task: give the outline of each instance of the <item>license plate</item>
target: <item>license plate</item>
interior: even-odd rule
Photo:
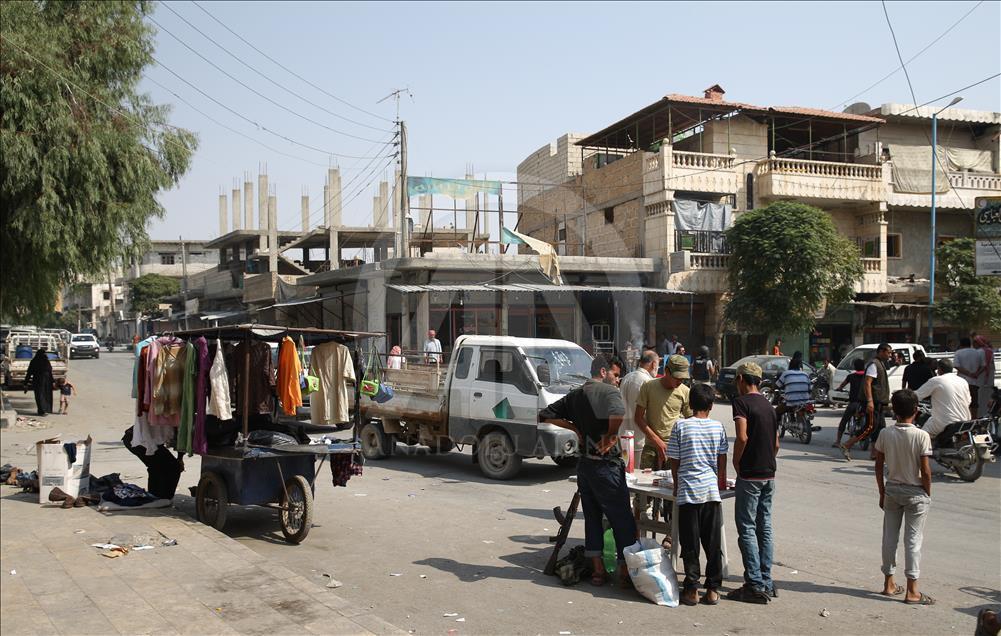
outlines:
[[[974,445],[981,445],[981,444],[989,446],[992,442],[990,434],[982,434],[980,435],[973,435],[972,437]]]

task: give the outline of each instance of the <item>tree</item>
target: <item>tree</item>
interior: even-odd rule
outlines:
[[[864,275],[859,250],[854,243],[839,234],[830,216],[820,209],[796,202],[777,202],[766,207],[742,213],[725,235],[732,251],[729,261],[729,300],[724,311],[725,319],[742,332],[773,334],[802,332],[813,328],[816,313],[827,305],[843,304],[852,298],[854,286]]]
[[[197,141],[193,133],[168,125],[169,106],[155,104],[137,86],[145,67],[152,63],[153,30],[143,19],[153,10],[151,1],[66,1],[4,2],[2,29],[0,112],[0,206],[3,215],[0,260],[4,277],[0,316],[17,319],[41,316],[51,310],[61,286],[86,277],[103,273],[128,253],[138,253],[147,239],[146,224],[164,212],[154,195],[175,185],[187,169]]]
[[[986,276],[976,276],[975,255],[975,241],[971,238],[958,238],[939,246],[936,251],[938,280],[948,292],[948,298],[937,305],[937,312],[943,319],[967,332],[982,329],[1001,330],[1001,278]]]
[[[180,290],[180,283],[175,279],[158,274],[146,274],[132,281],[129,286],[129,298],[134,313],[138,315],[158,313],[158,306],[165,297],[177,294]]]

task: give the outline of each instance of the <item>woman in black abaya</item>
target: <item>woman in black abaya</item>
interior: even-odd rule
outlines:
[[[40,347],[30,362],[24,382],[26,392],[30,385],[33,389],[39,416],[53,412],[53,391],[54,381],[52,367],[44,347]]]

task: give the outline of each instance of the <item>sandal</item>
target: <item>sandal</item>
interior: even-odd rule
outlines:
[[[879,592],[879,594],[888,597],[892,597],[899,596],[904,594],[905,590],[904,586],[900,585],[896,585],[894,591],[888,594],[884,591]]]
[[[905,598],[904,602],[905,604],[920,605],[934,605],[936,601],[931,597],[921,592],[918,600],[909,600]]]
[[[707,605],[713,606],[719,604],[719,594],[717,590],[713,589],[707,589],[703,597],[701,598],[700,603]]]
[[[608,573],[593,573],[590,579],[590,583],[592,586],[599,587],[604,586],[608,580]]]

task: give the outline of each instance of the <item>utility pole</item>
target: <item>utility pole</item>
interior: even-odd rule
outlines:
[[[113,339],[116,325],[116,306],[114,286],[112,280],[111,272],[109,269],[107,273],[110,304],[110,313],[108,329],[108,337]]]
[[[186,263],[186,246],[183,238],[179,236],[179,240],[181,245],[182,273],[182,290],[184,305],[184,324],[186,331],[189,327],[188,308],[187,304],[188,298],[188,281]]]
[[[397,186],[400,198],[399,210],[401,215],[395,220],[398,226],[398,232],[396,246],[397,258],[406,258],[409,254],[409,198],[407,190],[407,133],[406,124],[400,118],[400,101],[401,95],[406,94],[413,100],[413,95],[407,87],[396,89],[376,103],[380,103],[394,97],[396,104],[396,115],[395,122],[398,128],[398,132],[400,148],[399,157],[400,176]]]

